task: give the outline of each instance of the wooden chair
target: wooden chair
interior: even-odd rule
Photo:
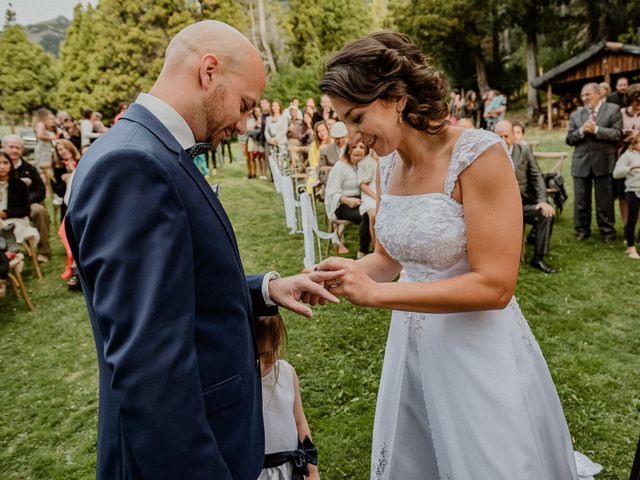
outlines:
[[[43,280],[43,277],[39,262],[37,258],[38,253],[37,252],[37,243],[33,237],[24,239],[23,245],[29,256],[32,259],[36,273],[39,280]]]
[[[344,232],[347,226],[355,224],[348,220],[333,219],[329,221],[330,227],[329,231],[336,234],[341,244],[344,244]],[[339,245],[335,245],[335,255],[338,256],[339,254]],[[331,243],[329,242],[327,246],[327,257],[330,251]]]
[[[34,307],[30,299],[22,276],[22,272],[24,265],[24,256],[20,253],[9,262],[9,272],[8,277],[10,282],[17,297],[22,297],[30,311],[34,311]]]
[[[568,156],[568,152],[538,152],[534,152],[534,157],[538,163],[554,162],[550,169],[543,169],[543,173],[562,173],[565,160]],[[557,187],[552,188],[546,188],[547,199],[549,200],[559,191]],[[556,214],[559,216],[561,212],[556,206]]]

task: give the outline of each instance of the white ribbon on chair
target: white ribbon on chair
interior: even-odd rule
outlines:
[[[300,194],[300,205],[302,216],[302,227],[304,238],[304,242],[305,256],[303,262],[305,268],[309,268],[315,265],[315,236],[322,240],[331,240],[335,245],[339,244],[339,238],[335,232],[328,233],[318,230],[317,218],[313,209],[311,197],[308,193],[304,192]]]
[[[277,163],[276,159],[272,154],[268,158],[269,165],[271,170],[275,191],[282,194],[282,185],[281,187],[282,182],[281,180],[283,176]]]
[[[286,225],[290,230],[290,234],[299,233],[296,216],[296,208],[300,205],[295,199],[293,185],[293,179],[289,176],[282,176],[280,179],[281,192],[283,197],[285,214]]]

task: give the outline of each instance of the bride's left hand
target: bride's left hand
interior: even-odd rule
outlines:
[[[355,260],[338,257],[330,257],[323,261],[316,266],[317,270],[328,270],[333,271],[340,270],[344,271],[343,275],[333,282],[326,282],[325,287],[333,294],[337,296],[343,296],[352,303],[359,306],[373,306],[373,300],[375,297],[375,291],[378,284],[365,273]]]

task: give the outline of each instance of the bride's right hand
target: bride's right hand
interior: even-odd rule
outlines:
[[[345,273],[333,283],[329,284],[326,288],[333,294],[337,296],[342,296],[355,305],[362,306],[374,306],[372,299],[376,297],[375,291],[379,284],[367,275],[359,263],[352,259],[348,259],[340,257],[329,257],[316,266],[316,270],[344,270]]]

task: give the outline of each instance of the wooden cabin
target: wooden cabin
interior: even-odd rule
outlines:
[[[602,41],[585,50],[533,80],[531,84],[536,88],[547,92],[547,110],[548,128],[552,129],[553,94],[578,96],[583,85],[590,82],[600,82],[605,81],[614,87],[616,79],[620,76],[628,76],[631,84],[633,78],[640,75],[640,46],[615,42],[608,42]]]

